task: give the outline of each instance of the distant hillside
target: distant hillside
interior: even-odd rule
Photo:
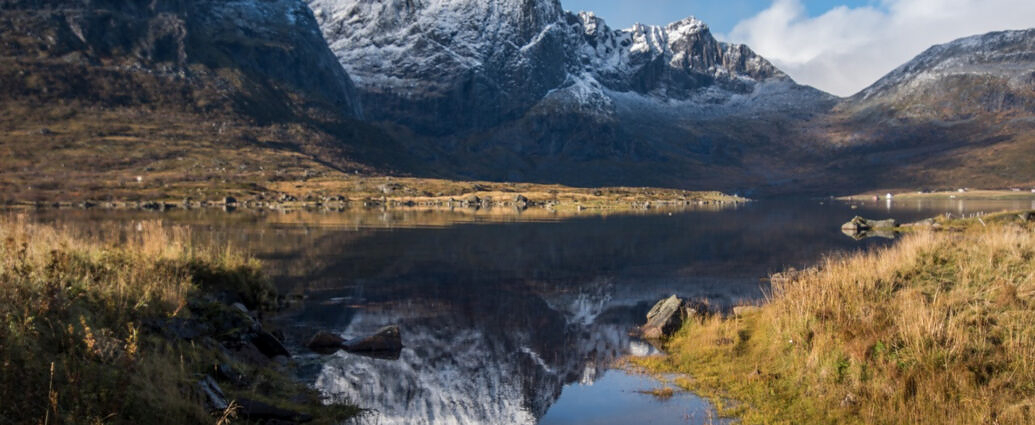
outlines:
[[[329,50],[308,7],[300,0],[244,1],[187,0],[172,2],[110,0],[0,0],[0,122],[1,190],[8,198],[74,199],[99,194],[122,196],[161,195],[169,185],[196,186],[197,191],[329,172],[364,169],[398,153],[381,132],[357,121],[362,113],[352,82]]]
[[[851,189],[903,187],[1000,187],[1035,184],[1035,29],[1030,30],[997,32],[965,38],[931,48],[859,93],[841,102],[828,116],[810,123],[809,129],[823,149],[829,149],[833,159],[830,166],[820,172],[825,181],[813,183],[829,185],[831,176],[837,179],[835,185]]]

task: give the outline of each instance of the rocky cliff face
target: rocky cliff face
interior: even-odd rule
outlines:
[[[361,111],[353,85],[329,51],[307,6],[301,0],[237,1],[190,0],[154,2],[150,1],[4,0],[0,4],[6,29],[0,53],[9,58],[19,58],[22,63],[33,62],[52,71],[62,68],[76,67],[96,78],[79,87],[66,87],[60,96],[87,101],[91,94],[124,105],[127,96],[140,103],[150,103],[149,97],[167,97],[170,90],[160,81],[154,87],[136,87],[137,93],[116,93],[101,80],[155,78],[167,80],[170,87],[182,86],[177,82],[186,82],[189,90],[200,92],[203,86],[222,93],[210,97],[233,97],[241,106],[251,103],[251,113],[261,115],[263,110],[292,109],[314,105],[324,106],[348,117],[360,117]],[[12,88],[32,93],[32,85],[10,80]],[[50,78],[55,72],[39,70],[35,78]]]
[[[668,100],[694,100],[703,105],[720,104],[734,95],[751,93],[762,82],[791,80],[747,47],[717,42],[703,22],[691,18],[663,27],[638,25],[628,30],[613,30],[594,14],[564,12],[557,0],[459,1],[407,1],[310,0],[311,5],[334,52],[360,85],[373,118],[400,122],[434,134],[450,134],[469,129],[489,128],[522,116],[538,104],[561,97],[588,112],[611,113],[614,93],[628,93]]]
[[[755,154],[742,140],[764,143],[766,130],[751,124],[734,128],[719,122],[743,117],[782,121],[795,114],[809,114],[833,105],[833,96],[799,85],[747,47],[717,42],[705,24],[691,17],[664,27],[639,25],[626,30],[613,30],[592,13],[566,13],[557,0],[458,1],[418,0],[310,0],[310,5],[333,51],[356,81],[368,118],[403,125],[406,135],[430,162],[464,177],[562,182],[572,184],[678,185],[684,187],[708,187],[721,172],[726,180],[752,185],[771,178],[741,164],[754,162]]]

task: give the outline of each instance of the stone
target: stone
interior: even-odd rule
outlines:
[[[650,339],[660,339],[670,336],[674,333],[683,325],[685,312],[684,310],[685,302],[673,294],[671,297],[660,301],[654,305],[647,315],[647,323],[641,328],[643,337]]]
[[[520,194],[516,196],[514,200],[514,204],[517,208],[521,209],[525,209],[529,207],[530,203],[529,199],[524,196]]]
[[[1035,221],[1035,211],[1027,211],[1019,214],[1020,221],[1027,222]]]
[[[283,345],[280,340],[271,334],[265,331],[259,331],[251,341],[262,354],[271,359],[280,356],[282,356],[290,358],[290,353]]]
[[[223,204],[226,206],[236,206],[238,201],[234,197],[228,196],[224,198]]]
[[[879,237],[893,239],[896,237],[897,222],[893,219],[881,220],[874,220],[868,219],[857,216],[842,226],[842,232],[846,235],[855,239],[859,240],[870,237]]]
[[[306,345],[311,351],[321,354],[331,354],[345,348],[345,340],[339,336],[328,332],[320,331],[309,340]]]
[[[209,411],[224,411],[229,405],[223,392],[219,386],[211,376],[207,375],[197,383],[197,388],[204,398],[206,406]]]
[[[344,343],[345,350],[351,352],[399,352],[403,347],[401,340],[400,328],[396,325],[392,325],[383,327],[370,336],[362,337],[351,340]]]
[[[164,336],[176,339],[189,340],[194,340],[212,331],[207,324],[198,320],[181,318],[170,318],[162,320],[155,320],[147,323],[148,327],[159,332]]]
[[[874,229],[892,229],[897,227],[897,223],[894,219],[876,220],[867,219],[859,216],[857,216],[842,226],[842,230],[864,231]]]

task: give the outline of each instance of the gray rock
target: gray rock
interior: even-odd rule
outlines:
[[[857,240],[872,237],[877,237],[893,239],[897,236],[897,223],[895,219],[877,220],[868,219],[858,216],[843,225],[841,230],[844,234]]]
[[[703,304],[691,304],[673,295],[656,303],[648,313],[646,324],[641,327],[642,337],[649,339],[660,339],[669,337],[681,328],[687,318],[705,314],[706,308]]]
[[[207,375],[197,383],[197,388],[204,398],[206,406],[209,411],[224,411],[228,406],[225,395],[219,386],[211,376]]]
[[[852,220],[842,225],[842,230],[858,231],[862,231],[874,229],[892,229],[898,226],[894,219],[878,220],[867,219],[856,215]]]

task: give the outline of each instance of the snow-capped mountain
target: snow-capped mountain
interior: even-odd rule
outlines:
[[[1018,109],[1035,112],[1035,29],[1019,31],[1003,31],[968,37],[932,47],[851,98],[848,102],[849,106],[904,103],[923,107],[913,109],[913,114],[926,113],[931,116],[944,115],[945,109],[961,112],[976,109],[989,112],[1011,109]]]
[[[715,122],[732,118],[765,116],[770,121],[821,110],[833,105],[834,97],[798,84],[746,46],[718,42],[704,23],[691,17],[664,27],[640,25],[617,31],[593,14],[565,12],[557,0],[308,0],[331,48],[356,83],[368,118],[406,127],[404,135],[427,160],[465,177],[511,180],[534,180],[584,184],[675,184],[696,188],[713,184],[700,176],[719,174],[715,166],[754,161],[740,142],[767,137],[762,129],[749,125],[735,129]],[[726,170],[726,182],[769,179],[742,170]]]
[[[639,25],[625,30],[613,30],[594,14],[565,12],[557,0],[512,0],[487,2],[475,0],[308,0],[333,51],[364,93],[369,113],[376,118],[399,121],[442,134],[473,128],[486,128],[520,116],[539,103],[562,94],[584,110],[608,114],[620,98],[611,93],[633,94],[665,101],[693,100],[702,105],[721,105],[736,95],[751,94],[761,83],[789,80],[787,76],[745,46],[718,42],[704,23],[691,17],[664,27]]]

